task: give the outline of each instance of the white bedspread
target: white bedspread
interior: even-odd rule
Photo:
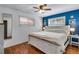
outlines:
[[[67,38],[66,34],[62,33],[49,32],[41,31],[43,32],[34,32],[30,33],[30,35],[38,37],[42,39],[47,40],[53,43],[54,42],[55,42],[62,47],[63,50],[64,48],[64,44],[67,40],[66,36]]]

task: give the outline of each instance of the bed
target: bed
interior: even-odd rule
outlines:
[[[30,44],[35,47],[42,51],[43,52],[47,54],[62,54],[65,50],[70,41],[70,39],[68,39],[69,34],[68,29],[68,27],[66,26],[59,26],[61,27],[57,26],[59,27],[55,26],[53,27],[46,27],[46,30],[45,31],[33,32],[29,34],[29,42],[28,40],[29,44]]]

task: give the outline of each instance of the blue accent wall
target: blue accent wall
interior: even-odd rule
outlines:
[[[75,34],[79,34],[79,9],[75,10],[73,10],[71,11],[58,14],[48,16],[44,17],[43,18],[43,26],[49,26],[48,25],[48,19],[53,18],[64,16],[66,17],[66,21],[65,19],[66,23],[64,24],[69,25],[70,16],[74,16],[75,20],[75,24],[76,28]],[[44,24],[45,24],[46,25],[44,25]]]

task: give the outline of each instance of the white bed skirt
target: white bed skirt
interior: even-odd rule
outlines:
[[[62,54],[64,52],[61,47],[61,46],[53,44],[47,41],[37,38],[30,36],[29,37],[29,44],[30,44],[42,51],[47,54]]]

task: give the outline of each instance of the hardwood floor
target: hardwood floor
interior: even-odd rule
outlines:
[[[79,47],[77,46],[69,45],[66,49],[65,54],[79,54]]]
[[[26,43],[23,43],[21,44],[7,48],[4,49],[4,53],[7,54],[45,54],[43,52],[30,45]]]
[[[44,53],[34,47],[27,44],[28,43],[24,43],[22,44],[21,44],[7,48],[4,49],[5,51],[4,50],[5,54],[44,54]],[[69,45],[66,50],[64,54],[79,54],[79,48],[71,45]]]

